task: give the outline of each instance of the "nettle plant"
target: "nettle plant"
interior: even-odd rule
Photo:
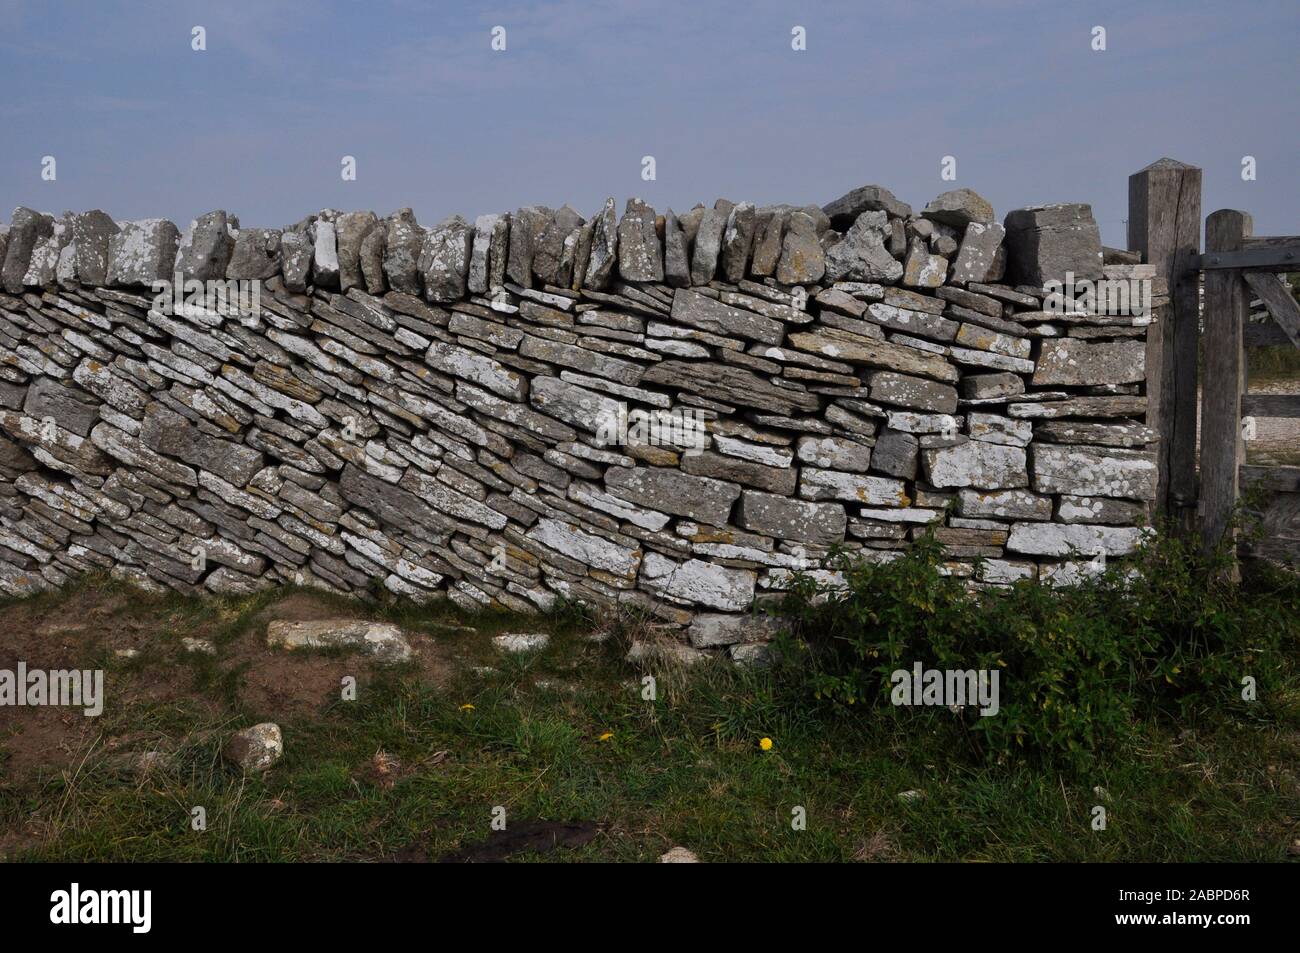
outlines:
[[[1300,584],[1292,573],[1260,567],[1239,584],[1230,580],[1226,548],[1207,556],[1174,532],[1154,535],[1135,556],[1067,589],[1027,580],[1005,588],[971,589],[966,579],[945,573],[944,547],[930,532],[892,562],[867,562],[841,551],[834,561],[844,580],[833,585],[800,574],[785,604],[795,634],[812,649],[806,674],[815,697],[840,705],[866,707],[927,731],[946,722],[982,757],[998,760],[1035,757],[1085,764],[1127,742],[1141,719],[1174,713],[1187,720],[1212,713],[1265,717],[1283,705],[1286,649],[1300,643]],[[975,703],[956,708],[891,705],[895,673],[918,665],[928,670],[997,672],[1001,692],[996,715],[982,718]]]

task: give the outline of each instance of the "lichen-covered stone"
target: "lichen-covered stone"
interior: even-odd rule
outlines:
[[[1158,470],[1154,453],[1132,450],[1039,443],[1034,445],[1032,452],[1035,490],[1042,493],[1061,493],[1079,496],[1118,497],[1139,500],[1155,500]]]
[[[992,490],[1027,486],[1029,482],[1026,452],[1023,448],[1000,445],[978,440],[967,440],[950,446],[924,450],[922,456],[928,481],[937,488],[973,487]]]
[[[149,286],[156,280],[172,280],[180,236],[175,224],[163,218],[121,222],[121,230],[111,238],[107,284],[118,287],[131,286]]]

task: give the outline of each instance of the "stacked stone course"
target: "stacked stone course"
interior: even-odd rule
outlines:
[[[287,229],[247,228],[221,210],[197,218],[183,233],[164,219],[117,223],[100,211],[54,217],[19,207],[0,238],[0,592],[18,594],[63,584],[74,574],[105,569],[145,587],[241,594],[283,582],[364,594],[377,584],[418,601],[445,595],[464,607],[548,608],[558,597],[642,608],[683,629],[685,643],[750,659],[763,632],[742,613],[780,592],[800,569],[834,581],[825,559],[835,546],[870,560],[890,560],[933,523],[957,573],[979,586],[1078,580],[1097,553],[1123,557],[1139,543],[1156,489],[1155,434],[1143,425],[1146,319],[1103,307],[1063,312],[1044,287],[1050,280],[1152,277],[1130,254],[1103,249],[1088,205],[1016,209],[998,224],[987,201],[966,188],[942,194],[918,213],[880,186],[864,186],[821,208],[727,202],[664,215],[634,198],[619,217],[612,198],[589,221],[573,209],[536,206],[422,227],[408,208],[387,217],[326,209]],[[260,281],[257,314],[159,305],[154,281]],[[609,439],[630,419],[653,414],[704,421],[699,437]]]

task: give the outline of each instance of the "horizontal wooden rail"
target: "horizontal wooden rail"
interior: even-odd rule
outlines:
[[[1244,342],[1247,347],[1292,346],[1293,342],[1277,323],[1271,319],[1266,322],[1248,322],[1244,329]]]
[[[1229,269],[1250,269],[1266,271],[1300,271],[1300,238],[1290,238],[1288,244],[1266,245],[1230,250],[1208,252],[1199,256],[1196,267],[1203,271],[1217,271]]]
[[[1243,465],[1240,469],[1240,483],[1245,488],[1259,488],[1282,492],[1300,492],[1300,466],[1271,466]]]
[[[1293,418],[1300,417],[1300,395],[1247,394],[1242,397],[1241,404],[1243,416],[1283,418]]]

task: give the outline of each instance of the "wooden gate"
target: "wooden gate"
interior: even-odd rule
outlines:
[[[1300,418],[1300,395],[1250,395],[1246,385],[1246,347],[1300,345],[1300,307],[1279,273],[1300,272],[1300,236],[1255,237],[1250,214],[1235,210],[1217,210],[1205,220],[1205,254],[1199,254],[1201,169],[1165,158],[1130,177],[1128,243],[1168,281],[1170,296],[1148,339],[1148,423],[1161,435],[1159,508],[1185,530],[1198,532],[1205,548],[1215,548],[1226,534],[1235,532],[1233,518],[1243,488],[1264,490],[1265,500],[1259,510],[1263,535],[1249,547],[1250,554],[1300,565],[1300,466],[1247,466],[1243,418],[1264,417]],[[1261,299],[1270,319],[1262,323],[1249,321],[1251,298]],[[1197,406],[1198,376],[1200,380],[1200,440],[1197,452]],[[1203,373],[1198,367],[1198,350],[1203,356]]]

